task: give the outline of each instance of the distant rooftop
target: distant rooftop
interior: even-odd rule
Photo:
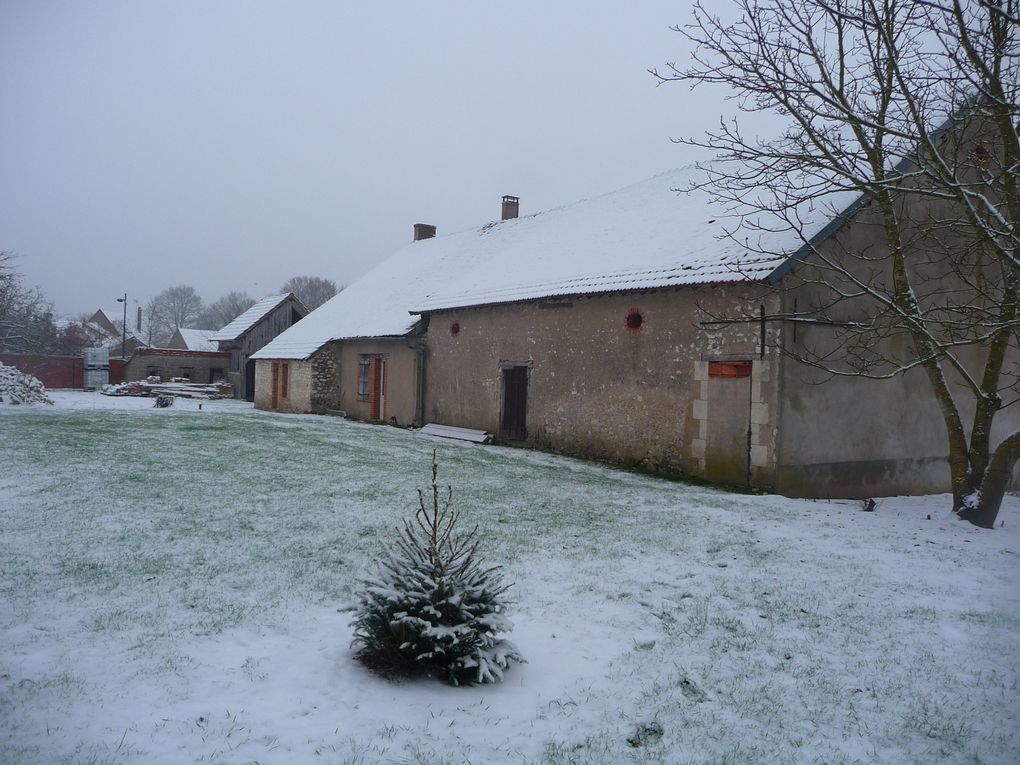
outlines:
[[[218,351],[218,344],[210,338],[217,332],[214,330],[183,328],[178,328],[187,349],[198,351]]]

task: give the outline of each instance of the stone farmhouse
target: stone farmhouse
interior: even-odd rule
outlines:
[[[410,426],[431,423],[486,430],[502,441],[800,496],[863,496],[948,490],[944,426],[924,377],[917,370],[883,381],[841,378],[821,384],[818,373],[777,350],[784,343],[826,342],[823,328],[765,319],[794,313],[813,299],[811,281],[796,278],[812,248],[873,248],[882,236],[870,213],[853,195],[837,197],[838,205],[803,210],[801,234],[740,230],[699,192],[680,194],[693,169],[670,172],[621,191],[519,219],[516,198],[505,196],[502,220],[468,231],[435,238],[435,228],[418,224],[414,241],[256,353],[256,407],[291,412],[341,412],[349,416]],[[1020,412],[1005,410],[998,423],[1003,429],[1020,427]]]

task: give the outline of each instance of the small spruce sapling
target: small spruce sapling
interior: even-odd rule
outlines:
[[[454,685],[499,682],[512,661],[524,661],[514,644],[499,636],[513,629],[505,615],[508,605],[503,597],[511,585],[504,583],[499,567],[483,567],[476,558],[480,542],[477,525],[465,535],[457,532],[460,512],[452,509],[452,487],[447,486],[444,498],[437,481],[438,463],[433,451],[430,497],[419,487],[419,506],[412,520],[405,520],[394,548],[377,561],[377,574],[363,581],[356,597],[353,644],[362,646],[358,657],[366,664],[393,673],[431,675]]]

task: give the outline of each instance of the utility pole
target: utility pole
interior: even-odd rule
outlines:
[[[123,298],[118,298],[117,302],[123,302],[122,348],[121,358],[126,360],[126,321],[127,299],[127,293],[124,293]]]

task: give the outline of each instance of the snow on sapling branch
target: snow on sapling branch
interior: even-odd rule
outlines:
[[[514,644],[499,636],[513,629],[505,614],[509,604],[503,597],[511,585],[504,583],[499,566],[485,567],[476,559],[480,543],[477,525],[467,533],[458,533],[459,511],[452,509],[452,486],[442,492],[438,483],[438,464],[435,451],[432,456],[432,477],[430,493],[418,488],[419,506],[412,521],[405,519],[394,547],[378,560],[376,574],[364,580],[356,596],[353,644],[361,646],[358,656],[363,663],[386,672],[434,676],[453,685],[500,682],[510,663],[524,661]]]

